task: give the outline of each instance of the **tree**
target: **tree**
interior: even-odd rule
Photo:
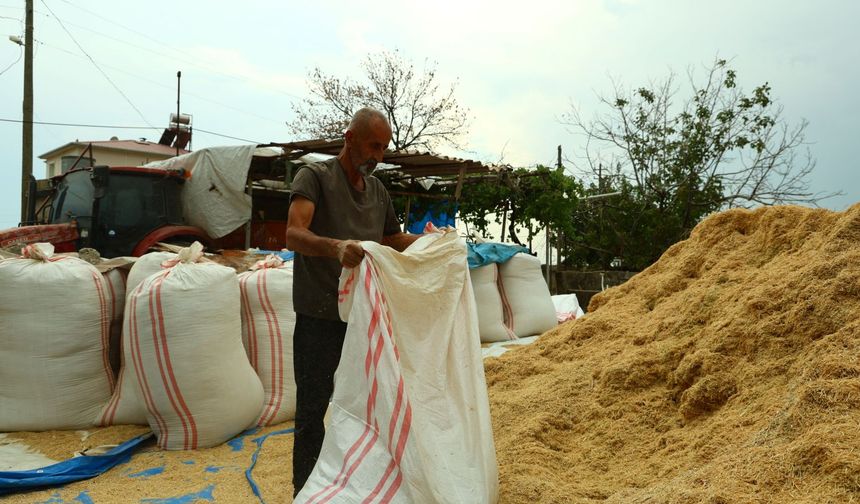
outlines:
[[[490,239],[501,239],[490,231],[492,221],[505,227],[506,240],[523,245],[528,243],[534,235],[548,226],[558,233],[571,235],[576,231],[572,226],[571,217],[576,211],[583,189],[580,184],[561,170],[538,166],[532,169],[520,168],[465,180],[459,201],[454,201],[456,182],[451,180],[446,183],[434,184],[429,190],[414,182],[399,181],[398,188],[405,190],[409,197],[395,191],[392,195],[393,204],[399,219],[405,221],[407,204],[413,214],[421,215],[428,209],[435,213],[456,211],[459,219],[466,223],[479,234]],[[387,187],[392,187],[393,181],[385,171],[376,173]]]
[[[709,213],[729,207],[792,203],[815,204],[830,195],[812,193],[807,180],[815,165],[806,146],[804,134],[807,123],[789,124],[782,116],[783,109],[771,96],[771,88],[766,82],[746,94],[737,84],[737,74],[725,60],[717,59],[709,69],[702,85],[697,83],[693,72],[688,72],[690,96],[677,107],[675,78],[672,74],[664,82],[629,90],[617,85],[611,97],[601,97],[601,103],[610,110],[586,122],[574,108],[562,120],[585,138],[587,170],[596,181],[587,190],[591,195],[613,191],[620,194],[580,209],[580,215],[575,215],[583,242],[572,246],[568,251],[571,262],[601,264],[604,268],[619,258],[630,269],[641,269],[653,262],[672,244],[687,237],[694,226]]]
[[[424,148],[430,150],[442,144],[460,148],[459,139],[468,132],[468,110],[459,104],[454,96],[457,82],[443,88],[437,81],[435,64],[426,63],[422,73],[417,74],[413,64],[405,60],[395,51],[368,55],[362,64],[365,81],[359,82],[326,74],[318,67],[309,73],[308,84],[312,97],[293,105],[296,119],[287,123],[294,134],[314,138],[340,138],[354,112],[365,106],[377,108],[387,116],[392,128],[392,146],[396,151],[408,148]]]

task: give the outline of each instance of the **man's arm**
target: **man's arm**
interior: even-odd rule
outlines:
[[[343,266],[350,268],[357,266],[363,257],[364,251],[357,240],[340,240],[320,236],[312,232],[309,228],[312,221],[316,205],[310,200],[298,195],[294,195],[289,209],[286,236],[286,244],[289,249],[307,256],[319,256],[337,258]]]
[[[383,236],[380,244],[393,248],[401,253],[410,245],[422,236],[422,235],[399,232],[391,235]]]

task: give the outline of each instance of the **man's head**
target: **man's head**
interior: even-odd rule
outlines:
[[[369,175],[375,168],[377,164],[382,161],[384,152],[387,148],[392,136],[391,129],[386,117],[379,111],[366,106],[355,113],[346,131],[344,149],[351,166],[364,176]]]

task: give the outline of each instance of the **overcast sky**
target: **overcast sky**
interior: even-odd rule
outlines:
[[[141,129],[34,126],[34,157],[73,140],[105,140],[111,137],[158,139],[176,105],[176,70],[182,70],[182,112],[193,114],[193,148],[242,143],[204,131],[260,142],[295,140],[284,123],[292,118],[291,103],[307,95],[306,75],[315,65],[332,74],[358,76],[361,61],[368,53],[396,49],[420,68],[425,60],[435,61],[441,83],[458,82],[457,97],[473,116],[466,152],[441,152],[486,161],[503,160],[517,166],[554,163],[557,144],[572,159],[581,155],[579,141],[558,119],[575,104],[586,118],[597,112],[596,95],[610,92],[612,79],[634,87],[711,63],[717,55],[731,60],[742,88],[749,90],[767,81],[790,123],[808,120],[807,139],[818,165],[810,180],[814,191],[846,193],[823,204],[838,211],[860,200],[857,145],[860,131],[860,39],[856,34],[860,3],[854,0],[789,1],[769,0],[533,0],[529,2],[411,1],[346,2],[222,1],[146,2],[35,0],[35,121],[137,127]],[[8,34],[23,37],[24,0],[0,0],[0,139],[0,229],[18,224],[20,207],[21,123],[22,112],[23,62],[21,47],[7,40]],[[44,162],[36,158],[33,170],[38,179],[45,176]]]

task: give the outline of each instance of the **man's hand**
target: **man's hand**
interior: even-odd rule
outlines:
[[[342,240],[337,245],[337,258],[342,265],[347,268],[353,268],[358,265],[364,256],[365,253],[358,240]]]

